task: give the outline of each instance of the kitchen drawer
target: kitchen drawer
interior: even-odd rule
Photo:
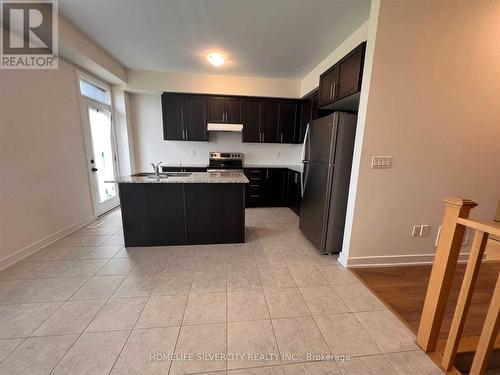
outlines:
[[[265,206],[264,192],[252,192],[247,189],[246,193],[246,197],[245,206],[248,207],[261,207]]]

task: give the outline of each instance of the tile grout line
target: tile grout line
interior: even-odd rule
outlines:
[[[96,313],[77,337],[75,340],[68,348],[50,371],[49,375],[53,373],[53,372],[65,357],[71,349],[80,338],[85,332],[86,330],[95,318],[102,310],[106,304],[107,304],[114,294],[124,282],[127,276],[126,275],[115,289],[113,293],[106,299],[106,301]],[[70,297],[71,298],[76,292]],[[98,270],[96,273],[99,272]]]
[[[109,374],[111,373],[115,366],[123,351],[123,350],[128,342],[137,324],[147,305],[148,304],[153,292],[157,285],[159,278],[157,280],[155,277],[155,285],[153,289],[152,287],[151,293],[148,297],[134,323],[118,354],[115,359],[115,360],[108,373]],[[114,291],[118,290],[118,288]]]
[[[171,373],[172,369],[173,362],[175,361],[175,355],[181,332],[183,325],[183,323],[187,308],[190,296],[194,282],[196,270],[199,260],[199,255],[196,261],[196,265],[195,269],[193,273],[193,277],[191,281],[184,308],[182,316],[180,322],[180,324],[175,343],[172,351],[173,359],[171,359],[168,368],[167,375]]]
[[[269,320],[275,341],[277,349],[278,349],[279,356],[280,366],[283,372],[284,372],[284,366],[283,362],[282,353],[277,339],[273,323],[270,309],[269,308],[262,281],[261,273],[260,272],[259,267],[257,267],[257,270],[262,288],[262,292],[266,306],[269,316]],[[253,251],[254,260],[256,260],[255,257],[255,252]],[[295,284],[295,281],[292,277],[292,279]],[[274,239],[273,242],[275,242]]]

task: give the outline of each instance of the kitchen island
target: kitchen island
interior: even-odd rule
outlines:
[[[241,243],[245,241],[245,186],[249,181],[242,172],[219,173],[201,172],[191,173],[162,173],[158,175],[142,173],[137,175],[122,177],[113,182],[118,184],[123,226],[125,247],[231,243]]]

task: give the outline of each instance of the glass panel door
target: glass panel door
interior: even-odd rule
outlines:
[[[113,148],[112,127],[110,111],[89,107],[89,116],[90,130],[92,142],[93,156],[94,157],[91,161],[92,167],[92,171],[95,181],[97,199],[98,205],[116,197],[116,189],[115,184],[106,183],[105,181],[115,180],[115,162]]]
[[[99,215],[103,214],[119,205],[119,199],[116,184],[105,182],[115,180],[117,175],[117,168],[116,147],[114,131],[110,108],[106,106],[85,99],[83,110],[85,140],[90,172],[91,186],[93,195],[94,209],[95,214]]]

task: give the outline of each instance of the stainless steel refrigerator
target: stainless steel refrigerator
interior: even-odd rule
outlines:
[[[304,142],[302,184],[302,198],[300,210],[300,229],[312,244],[320,251],[326,253],[337,253],[341,251],[342,246],[351,170],[356,128],[357,115],[341,112],[336,112],[331,115],[323,117],[312,122],[308,127]]]

